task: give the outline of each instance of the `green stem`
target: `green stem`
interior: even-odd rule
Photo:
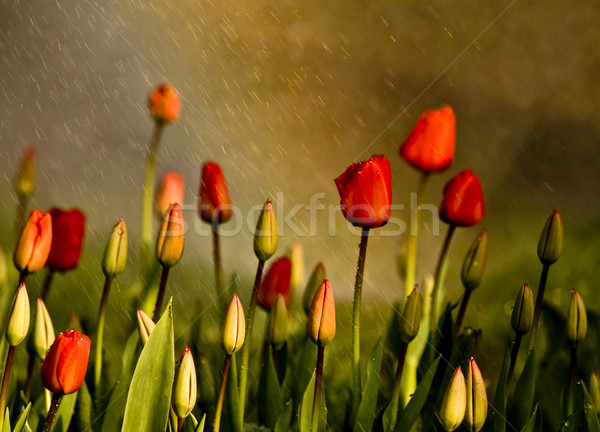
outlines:
[[[222,265],[222,258],[220,246],[219,224],[218,220],[213,220],[211,226],[212,226],[213,238],[215,282],[216,284],[217,298],[222,300],[220,301],[223,305],[225,311],[227,307],[226,300],[222,295],[224,292],[224,279]]]
[[[531,351],[534,347],[535,343],[535,339],[540,318],[543,300],[550,264],[543,264],[543,266],[539,285],[534,312],[534,317],[530,334],[529,339],[529,350]]]
[[[577,360],[577,345],[571,346],[571,351],[569,371],[569,379],[567,401],[566,411],[565,413],[567,417],[574,411],[575,385],[576,378]]]
[[[396,371],[394,384],[391,402],[392,411],[391,412],[391,421],[390,425],[392,430],[394,430],[397,418],[398,409],[398,405],[400,397],[401,391],[401,384],[403,371],[408,347],[408,343],[402,343],[401,351],[398,358],[398,362]]]
[[[96,336],[95,351],[94,383],[95,401],[100,407],[101,397],[102,358],[103,338],[106,307],[108,302],[109,294],[112,281],[112,278],[106,277],[98,315]]]
[[[58,406],[60,402],[62,391],[53,395],[52,399],[44,427],[43,432],[50,432],[52,428],[53,424],[54,417],[56,413]]]
[[[416,202],[416,206],[413,210],[411,198],[410,220],[407,244],[406,249],[406,267],[404,285],[404,294],[403,298],[406,298],[412,290],[415,283],[416,267],[418,247],[418,237],[421,221],[421,213],[419,209],[424,200],[431,173],[427,172],[423,172],[418,184]]]
[[[515,339],[512,346],[511,353],[511,362],[509,368],[506,387],[508,388],[515,369],[517,359],[523,335],[520,333],[516,333]]]
[[[365,261],[369,232],[369,228],[363,228],[362,231],[356,275],[354,294],[352,322],[353,376],[353,394],[352,421],[355,417],[361,400],[361,385],[360,362],[360,327],[361,299]]]
[[[219,432],[222,413],[224,398],[226,387],[229,371],[231,360],[231,355],[227,354],[225,358],[225,362],[223,368],[222,376],[221,381],[218,398],[213,429],[213,432]]]
[[[436,267],[434,277],[434,285],[431,296],[432,296],[432,300],[430,320],[430,333],[433,334],[437,331],[437,320],[439,316],[439,305],[440,299],[439,299],[441,287],[441,274],[447,255],[452,238],[457,225],[451,224],[447,232],[446,236]]]
[[[30,399],[31,389],[33,378],[33,373],[35,365],[35,355],[30,352],[29,351],[29,355],[27,369],[27,376],[24,389],[25,399],[28,400]]]
[[[455,324],[455,334],[458,335],[461,329],[464,318],[469,300],[473,290],[466,289],[462,300],[460,306],[457,316]]]
[[[155,306],[152,320],[156,323],[159,319],[161,314],[162,304],[166,288],[170,267],[163,266],[161,276],[157,298]]]
[[[246,396],[249,363],[249,359],[251,348],[252,334],[253,326],[258,294],[259,289],[265,262],[261,260],[259,260],[253,288],[251,296],[248,314],[246,332],[246,338],[242,354],[241,371],[239,388],[240,398],[240,414],[243,424]]]
[[[49,269],[48,268],[48,272],[44,281],[41,298],[46,303],[47,299],[52,283],[55,272],[53,270]]]
[[[8,352],[2,383],[0,391],[0,426],[3,426],[4,422],[4,417],[5,413],[7,392],[10,375],[12,365],[15,351],[15,346],[10,345]]]
[[[182,432],[184,430],[185,418],[178,418],[177,432]]]
[[[319,345],[318,347],[315,379],[315,383],[313,403],[312,412],[311,431],[316,432],[318,431],[319,423],[320,397],[321,397],[322,389],[323,362],[324,358],[324,346]]]

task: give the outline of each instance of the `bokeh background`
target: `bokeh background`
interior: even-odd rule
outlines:
[[[448,171],[434,176],[426,202],[438,205],[445,181],[468,166],[482,179],[487,214],[480,227],[459,230],[452,245],[447,284],[452,300],[460,299],[459,269],[468,247],[481,228],[488,229],[490,245],[486,278],[474,295],[465,323],[484,328],[483,338],[500,351],[510,329],[508,319],[517,289],[525,281],[536,287],[541,267],[535,254],[539,232],[552,209],[560,210],[565,226],[565,253],[550,273],[547,300],[565,314],[570,289],[578,287],[590,309],[598,310],[600,203],[600,94],[599,7],[590,0],[574,5],[556,0],[481,1],[476,4],[442,1],[303,2],[287,1],[84,1],[0,0],[0,184],[1,246],[9,255],[15,240],[12,182],[25,147],[37,149],[40,174],[32,206],[43,208],[77,206],[86,212],[89,224],[81,268],[57,280],[49,307],[66,312],[70,309],[93,320],[102,285],[99,259],[111,226],[122,216],[130,230],[131,263],[111,299],[108,326],[118,333],[121,321],[133,322],[133,312],[118,302],[136,277],[144,162],[153,126],[145,104],[153,85],[170,81],[182,96],[181,120],[165,130],[158,161],[158,174],[178,169],[186,179],[189,228],[183,262],[172,272],[176,314],[185,304],[214,297],[210,238],[199,233],[194,209],[202,162],[211,159],[222,164],[235,203],[244,213],[270,196],[282,215],[320,195],[318,203],[335,209],[340,201],[333,180],[352,162],[383,152],[392,163],[394,203],[407,205],[420,175],[401,160],[396,151],[422,111],[450,103],[457,115],[456,161]],[[307,273],[317,261],[325,262],[342,316],[351,306],[358,238],[339,213],[320,212],[316,220],[316,235],[310,235],[310,213],[302,206],[290,224],[283,224],[281,254],[295,239],[303,246]],[[390,313],[382,307],[399,299],[402,285],[397,269],[404,238],[374,234],[368,249],[364,300],[374,311],[364,341],[380,333]],[[246,299],[256,266],[251,244],[252,232],[245,228],[237,235],[223,240],[225,272],[238,274]],[[433,270],[446,227],[437,236],[427,224],[419,248],[419,278]],[[499,360],[493,354],[485,354],[493,367]],[[67,318],[56,313],[57,329]],[[398,211],[393,215],[405,219],[409,213]],[[32,279],[32,290],[42,282]]]

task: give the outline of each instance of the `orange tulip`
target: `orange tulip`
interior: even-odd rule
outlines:
[[[221,167],[215,162],[210,161],[205,163],[202,170],[200,190],[199,213],[202,219],[209,223],[215,222],[220,223],[224,222],[230,219],[233,214],[232,207],[232,203]]]
[[[464,227],[473,226],[480,222],[484,215],[484,207],[483,196],[480,183],[478,177],[472,173],[470,169],[461,172],[448,182],[444,188],[443,195],[443,199],[439,211],[440,218],[446,223]]]
[[[155,199],[155,210],[157,215],[162,218],[170,203],[184,203],[185,187],[185,182],[182,176],[178,172],[172,171],[164,174],[158,187]]]
[[[168,84],[163,84],[156,87],[152,92],[149,98],[149,111],[154,120],[158,123],[171,123],[177,120],[180,114],[180,103],[179,96],[175,90],[174,87]]]
[[[13,260],[16,267],[21,273],[33,273],[43,268],[46,263],[51,248],[52,240],[52,222],[50,213],[45,214],[41,211],[36,209],[32,211],[26,224],[23,228],[13,254]]]
[[[307,334],[314,343],[321,346],[328,344],[332,340],[335,335],[336,330],[335,311],[335,305],[332,288],[328,280],[325,279],[314,296],[307,320]]]
[[[65,394],[70,394],[76,392],[82,384],[85,376],[87,367],[91,342],[87,336],[75,330],[70,330],[58,335],[41,365],[41,378],[45,387],[53,393],[57,393],[61,391]]]

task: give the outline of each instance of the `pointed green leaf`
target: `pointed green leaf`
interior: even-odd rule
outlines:
[[[498,381],[494,402],[494,410],[492,410],[491,431],[496,432],[505,432],[506,428],[506,390],[511,357],[511,349],[512,343],[509,338],[507,345]]]
[[[78,396],[78,392],[76,392],[71,394],[63,396],[58,407],[54,420],[54,425],[52,429],[53,432],[67,432],[73,415]]]
[[[291,398],[284,406],[282,411],[275,425],[274,432],[287,432],[290,428],[291,421],[292,417],[292,410],[293,404]]]
[[[5,412],[2,429],[2,432],[11,432],[10,423],[10,416],[9,409],[10,408],[6,407]]]
[[[206,414],[204,414],[201,420],[196,428],[195,432],[203,432],[205,427],[206,418]]]
[[[265,363],[263,366],[260,377],[260,383],[258,393],[258,409],[259,423],[264,426],[270,429],[274,428],[277,421],[283,408],[283,396],[277,373],[272,356],[272,349],[269,345]]]
[[[530,353],[522,373],[517,382],[511,403],[511,409],[509,413],[509,418],[513,426],[519,430],[522,429],[527,422],[531,417],[533,412],[535,392],[536,364],[536,355],[534,349]]]
[[[583,405],[584,414],[585,420],[587,427],[587,432],[600,432],[600,427],[594,403],[584,383],[581,381],[581,386],[583,393],[584,398]]]
[[[563,423],[560,428],[559,432],[576,432],[578,429],[578,425],[577,418],[580,414],[580,410],[578,409],[567,418]]]
[[[299,410],[299,422],[300,432],[320,432],[325,431],[326,427],[327,416],[324,393],[321,393],[319,415],[319,424],[317,430],[311,430],[312,416],[315,386],[315,374],[314,372],[304,394]]]
[[[164,431],[167,426],[169,413],[171,392],[174,376],[174,349],[172,303],[171,300],[143,349],[135,369],[128,394],[122,432],[145,432]]]
[[[92,399],[88,389],[87,385],[84,380],[78,392],[78,397],[76,406],[77,414],[76,418],[79,430],[89,430],[91,424],[93,413]]]
[[[539,404],[536,404],[533,415],[532,416],[524,427],[521,432],[542,432],[542,418],[540,409]]]
[[[22,432],[27,430],[26,427],[27,420],[31,411],[32,406],[31,402],[29,402],[19,417],[19,418],[16,423],[13,432]]]
[[[371,432],[375,418],[376,412],[377,399],[380,381],[380,376],[381,362],[383,350],[383,338],[380,337],[369,359],[367,367],[367,376],[364,390],[357,414],[353,430],[355,432]]]
[[[294,405],[292,411],[292,415],[294,416],[299,412],[299,408],[307,387],[314,373],[317,357],[317,346],[307,338],[305,338],[301,347],[297,362],[294,366],[293,370],[295,378],[291,383],[292,386],[291,393]]]

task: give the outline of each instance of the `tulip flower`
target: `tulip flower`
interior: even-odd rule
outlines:
[[[29,338],[31,345],[30,349],[43,361],[50,347],[55,339],[55,333],[51,318],[43,300],[39,298],[37,300],[37,311],[35,319],[35,323],[33,333],[33,338]]]
[[[592,372],[589,383],[589,390],[590,396],[594,404],[597,415],[600,415],[600,376],[596,372]]]
[[[286,257],[281,257],[272,264],[261,284],[258,292],[257,299],[258,305],[266,310],[270,310],[278,293],[280,294],[285,298],[286,304],[289,308],[290,296],[291,272],[291,261]]]
[[[16,246],[14,250],[13,259],[15,266],[21,273],[22,280],[27,274],[36,272],[43,268],[48,258],[52,242],[52,222],[50,213],[45,214],[39,210],[33,210],[30,214],[29,218],[22,230]]]
[[[162,219],[169,206],[170,203],[184,203],[185,187],[185,182],[183,177],[178,172],[170,171],[163,175],[156,193],[155,202],[155,211],[158,217]]]
[[[401,146],[399,151],[402,158],[406,160],[409,164],[418,169],[425,172],[440,171],[447,169],[452,163],[454,155],[455,143],[455,114],[450,106],[445,105],[438,109],[424,112],[409,135]]]
[[[308,315],[309,313],[312,301],[316,292],[326,278],[326,270],[324,264],[320,261],[315,267],[308,282],[304,291],[303,298],[303,307],[306,314]]]
[[[291,267],[290,290],[291,290],[290,297],[292,300],[294,297],[294,293],[298,287],[302,284],[304,277],[305,268],[304,263],[304,259],[302,247],[299,242],[293,242],[290,246],[287,253],[291,263]]]
[[[52,219],[52,234],[53,232],[51,247],[46,265],[53,271],[65,272],[74,268],[77,266],[81,253],[85,231],[85,215],[79,209],[73,209],[66,211],[56,208],[52,208],[49,212]]]
[[[126,225],[123,219],[120,219],[118,223],[113,228],[105,249],[102,262],[102,270],[106,277],[112,279],[124,270],[127,261],[128,241]]]
[[[484,381],[481,373],[474,359],[470,358],[468,365],[466,381],[466,408],[464,421],[465,421],[467,428],[470,432],[479,432],[483,426],[487,417],[488,403]]]
[[[448,432],[453,431],[459,427],[465,417],[466,405],[467,402],[465,378],[460,367],[457,367],[450,381],[446,390],[438,416],[440,422],[444,430]]]
[[[182,431],[185,419],[192,411],[196,403],[197,395],[197,382],[194,362],[191,351],[187,346],[180,359],[173,386],[171,403],[174,411],[179,420],[178,431]]]
[[[180,101],[179,96],[173,86],[166,84],[161,84],[154,89],[150,95],[148,103],[149,110],[152,117],[157,123],[171,123],[177,120],[180,114]]]
[[[269,314],[266,337],[269,342],[275,351],[279,351],[283,346],[287,339],[289,331],[289,317],[288,310],[285,299],[281,294],[277,294],[277,295],[272,308]]]
[[[146,344],[150,336],[156,325],[154,321],[150,319],[147,314],[138,308],[136,317],[137,315],[138,330],[140,338],[142,345]]]
[[[571,347],[571,351],[569,371],[568,391],[566,395],[565,411],[564,413],[565,417],[571,414],[574,410],[575,388],[577,365],[577,350],[579,343],[587,336],[587,315],[584,303],[580,295],[576,290],[572,290],[566,321],[566,335]]]
[[[516,335],[511,350],[511,361],[508,373],[508,383],[511,380],[516,363],[523,335],[527,333],[531,328],[534,314],[533,293],[527,284],[523,284],[517,295],[512,311],[511,318],[511,325]]]
[[[441,219],[448,224],[465,227],[473,226],[480,222],[484,215],[484,209],[483,196],[480,183],[478,177],[471,172],[470,168],[458,174],[445,185],[443,193],[443,199],[440,205],[439,214]]]

